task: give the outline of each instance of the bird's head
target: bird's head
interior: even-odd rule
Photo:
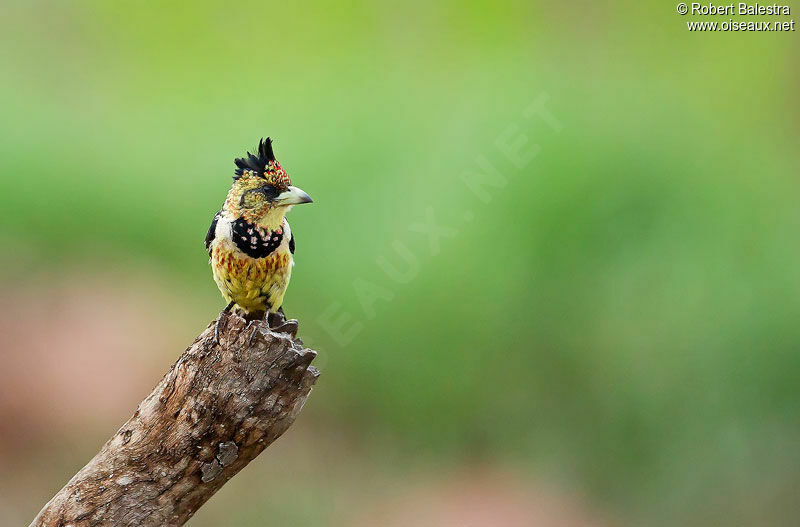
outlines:
[[[257,223],[265,227],[276,228],[280,225],[286,212],[294,205],[313,202],[310,196],[302,190],[293,186],[287,173],[275,159],[270,138],[260,140],[256,155],[247,152],[247,157],[235,159],[236,170],[233,177],[234,181],[223,207],[237,217],[242,217],[252,223]]]

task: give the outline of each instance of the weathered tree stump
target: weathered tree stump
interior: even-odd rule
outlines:
[[[271,318],[272,330],[265,320],[248,321],[235,314],[223,313],[187,349],[151,393],[141,402],[133,415],[102,448],[45,506],[30,527],[181,526],[225,483],[288,429],[303,406],[319,374],[310,364],[316,355],[315,351],[303,347],[302,341],[296,337],[297,321],[284,321],[282,314]]]

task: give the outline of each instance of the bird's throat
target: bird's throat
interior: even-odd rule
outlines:
[[[276,230],[282,226],[288,207],[284,206],[279,207],[273,207],[269,209],[260,217],[254,222],[259,226],[270,231]]]
[[[242,211],[237,214],[234,210],[234,215],[239,217],[251,224],[256,225],[268,231],[273,231],[279,229],[283,224],[286,213],[290,207],[284,206],[280,207],[271,207],[261,211],[248,210]]]

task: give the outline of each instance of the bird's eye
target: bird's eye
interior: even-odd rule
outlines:
[[[263,186],[259,189],[261,193],[265,196],[267,200],[272,201],[279,195],[281,191],[275,186],[270,184],[268,184]]]

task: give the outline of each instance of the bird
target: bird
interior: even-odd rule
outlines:
[[[214,216],[206,236],[205,241],[214,280],[222,295],[228,303],[223,312],[234,311],[250,319],[264,317],[282,310],[283,299],[289,284],[294,263],[295,241],[294,235],[285,216],[292,206],[312,202],[311,197],[304,191],[292,185],[288,174],[275,158],[271,138],[260,139],[255,155],[248,151],[244,157],[236,158],[232,185],[221,208]]]

